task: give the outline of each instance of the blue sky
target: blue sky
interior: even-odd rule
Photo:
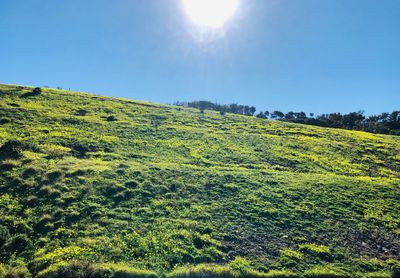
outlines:
[[[0,1],[0,83],[60,87],[106,95],[164,103],[171,103],[175,101],[206,99],[223,103],[237,103],[254,105],[260,110],[302,111],[320,113],[365,110],[368,114],[400,109],[400,0],[242,0],[238,12],[216,35],[205,34],[207,41],[199,41],[200,30],[192,25],[182,11],[180,0],[19,0],[15,1]]]

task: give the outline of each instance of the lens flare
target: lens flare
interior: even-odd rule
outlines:
[[[184,10],[193,23],[193,24],[198,25],[204,27],[215,28],[219,28],[223,27],[226,22],[234,15],[239,5],[239,0],[182,0]]]

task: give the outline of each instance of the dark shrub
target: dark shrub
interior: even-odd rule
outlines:
[[[42,92],[40,87],[36,87],[35,89],[34,87],[33,93],[37,94],[37,95],[41,93]]]
[[[25,181],[19,177],[13,177],[9,182],[9,189],[16,193],[22,194],[26,193],[26,191],[33,187],[31,183],[28,182],[30,181]]]
[[[122,175],[125,174],[125,170],[123,169],[120,169],[116,170],[116,172],[118,175]]]
[[[27,199],[27,204],[31,206],[34,206],[38,204],[40,200],[37,196],[31,195],[32,196],[28,196]]]
[[[1,164],[0,165],[0,171],[10,171],[14,169],[17,166],[11,163],[3,163]]]
[[[25,221],[20,219],[16,217],[0,217],[0,225],[2,225],[8,228],[10,235],[21,234],[27,234],[33,231],[32,230],[31,228]]]
[[[34,88],[31,92],[24,93],[26,94],[21,95],[21,98],[25,98],[32,97],[39,95],[43,92],[42,91],[40,87],[38,87]]]
[[[78,169],[80,170],[76,170],[72,172],[66,174],[66,176],[71,178],[72,177],[76,177],[83,176],[89,171]]]
[[[77,125],[81,124],[81,121],[73,118],[66,118],[62,119],[62,122],[68,125]]]
[[[109,116],[105,119],[109,122],[113,122],[118,120],[115,116],[111,115],[112,116]]]
[[[138,186],[138,182],[134,181],[129,181],[125,183],[125,187],[130,188],[136,188]]]
[[[49,225],[53,219],[51,215],[48,215],[46,214],[37,222],[35,226],[35,230],[39,232],[45,232],[49,230],[50,227],[51,229],[51,225]]]
[[[116,193],[113,197],[116,202],[120,202],[126,200],[127,200],[133,197],[135,193],[133,190],[128,189],[128,190],[123,191]]]
[[[17,159],[21,157],[21,152],[23,149],[23,144],[21,141],[17,140],[9,140],[3,144],[4,145],[0,147],[0,159],[5,159],[9,158],[13,159]]]
[[[99,150],[99,148],[93,144],[92,143],[84,142],[73,142],[68,144],[67,144],[64,146],[71,148],[72,152],[75,157],[81,158],[86,156],[87,152],[94,152]]]
[[[83,116],[87,115],[88,111],[84,109],[80,109],[76,111],[75,114],[77,116]]]
[[[2,225],[0,225],[0,247],[2,247],[7,241],[10,235],[8,228]]]
[[[49,182],[53,182],[61,178],[63,174],[62,172],[58,170],[55,170],[47,173],[47,177]]]
[[[72,195],[64,195],[63,194],[62,199],[65,205],[66,203],[67,205],[70,204],[76,200],[76,197]]]
[[[167,119],[167,117],[159,115],[151,115],[151,123],[153,127],[158,128],[161,124],[162,126],[163,122]]]
[[[74,211],[71,211],[65,214],[65,222],[68,224],[70,224],[77,221],[81,218],[81,215],[79,211],[72,210]]]
[[[122,186],[117,184],[108,184],[103,186],[102,189],[103,194],[107,197],[111,197],[116,194],[121,192],[125,191],[125,187]]]
[[[39,170],[33,167],[29,167],[31,168],[27,168],[22,174],[22,177],[26,179],[27,178],[31,177],[38,174],[39,172]]]
[[[4,118],[0,119],[0,125],[6,124],[12,122],[7,118]]]
[[[41,197],[46,197],[57,198],[61,196],[61,192],[55,188],[54,188],[51,186],[42,186],[38,192],[38,196]]]
[[[20,105],[16,103],[6,103],[10,106],[15,107],[20,107]]]
[[[15,254],[19,255],[23,253],[27,250],[31,250],[33,249],[33,245],[30,239],[24,234],[19,234],[9,239],[5,245],[4,246],[4,251],[9,255]]]

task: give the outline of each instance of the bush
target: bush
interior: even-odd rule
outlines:
[[[80,109],[76,111],[75,114],[77,116],[86,116],[88,112],[88,111],[84,109]]]
[[[138,182],[137,182],[133,180],[131,181],[127,181],[124,185],[125,187],[130,188],[135,188],[139,185]]]
[[[0,119],[0,125],[6,124],[12,122],[7,118],[4,118]]]
[[[7,241],[10,236],[10,235],[9,231],[7,227],[0,224],[0,247],[2,247]]]
[[[119,184],[106,184],[101,187],[101,190],[104,196],[109,197],[115,196],[117,194],[122,192],[126,190],[127,189],[123,186]]]
[[[21,95],[21,98],[25,98],[32,97],[39,95],[43,92],[42,91],[40,87],[38,87],[34,88],[31,92],[24,93],[26,94]]]
[[[106,117],[106,120],[109,122],[113,122],[118,120],[115,116],[111,115],[111,116]]]
[[[120,202],[126,200],[127,200],[133,197],[135,193],[135,191],[129,189],[127,190],[116,193],[113,197],[116,202]]]
[[[36,224],[35,227],[35,231],[38,232],[45,232],[49,230],[50,227],[51,229],[51,222],[53,221],[53,217],[50,215],[46,214],[42,216]]]
[[[11,171],[17,166],[13,163],[4,163],[0,164],[0,171],[9,172],[7,171]]]
[[[167,278],[206,278],[210,277],[221,278],[231,278],[236,276],[231,272],[231,270],[228,266],[216,265],[211,265],[202,264],[194,266],[188,266],[182,267],[175,269],[167,275]]]
[[[93,143],[89,142],[72,142],[64,146],[69,148],[72,150],[72,154],[76,157],[81,158],[86,156],[87,152],[95,152],[101,149]]]
[[[42,92],[40,87],[38,87],[34,88],[34,90],[32,92],[37,95],[41,93]]]
[[[53,199],[57,198],[61,196],[61,192],[57,189],[52,187],[53,186],[44,186],[40,188],[40,189],[37,193],[38,197],[49,197]]]
[[[7,103],[9,106],[14,107],[19,107],[21,106],[17,103]]]
[[[4,246],[4,250],[7,254],[12,255],[10,254],[15,254],[17,255],[22,254],[26,251],[29,251],[33,249],[33,244],[29,238],[24,234],[19,234],[9,239],[5,245]]]
[[[61,262],[50,266],[46,269],[38,273],[36,277],[39,278],[109,278],[158,278],[157,274],[151,271],[138,269],[126,265],[118,264],[113,264],[109,263],[105,264],[92,264],[85,262]]]
[[[17,159],[21,157],[21,152],[23,149],[23,144],[21,141],[17,140],[9,140],[3,144],[4,145],[0,147],[0,159],[7,159],[5,158]]]
[[[25,180],[26,179],[28,178],[39,174],[41,170],[37,168],[33,167],[31,167],[27,168],[27,169],[23,171],[22,176]]]
[[[47,178],[50,183],[54,182],[59,179],[63,176],[63,172],[59,170],[54,170],[52,171],[47,173]]]

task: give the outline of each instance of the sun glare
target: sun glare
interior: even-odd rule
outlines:
[[[194,24],[205,27],[214,28],[221,28],[235,13],[237,9],[239,4],[239,0],[182,0],[184,9],[188,16]]]

